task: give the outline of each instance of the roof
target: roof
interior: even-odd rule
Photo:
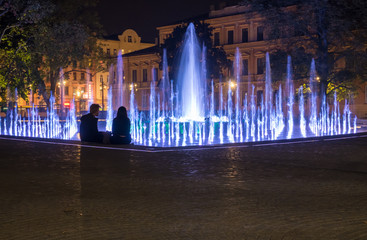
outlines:
[[[174,25],[185,23],[196,21],[204,20],[209,18],[209,13],[204,13],[206,14],[203,14],[196,16],[188,18],[182,20],[174,21],[176,22],[171,22],[171,23],[160,26],[157,27],[157,28],[169,26]]]
[[[123,57],[138,56],[143,55],[154,54],[158,54],[160,51],[160,47],[157,45],[155,45],[155,46],[139,50],[129,53],[123,55]]]

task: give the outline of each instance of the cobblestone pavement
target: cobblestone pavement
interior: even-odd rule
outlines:
[[[0,139],[0,239],[160,239],[248,239],[283,240],[294,239],[339,240],[367,239],[367,136],[360,138],[262,146],[250,146],[246,148],[232,147],[220,149],[194,150],[180,150],[173,152],[142,152],[92,148],[77,146],[27,142]]]

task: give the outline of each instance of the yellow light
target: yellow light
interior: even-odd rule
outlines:
[[[235,83],[231,81],[230,83],[230,87],[233,88],[237,87],[236,86],[236,83]]]

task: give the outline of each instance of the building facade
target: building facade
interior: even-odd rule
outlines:
[[[234,61],[235,54],[237,47],[241,54],[241,65],[240,86],[232,85],[233,88],[240,87],[241,104],[254,85],[254,93],[258,104],[265,90],[265,54],[274,48],[274,41],[270,41],[263,25],[263,20],[260,15],[249,12],[246,6],[235,5],[216,10],[212,9],[206,17],[201,20],[213,27],[212,41],[214,46],[223,47],[229,60]],[[124,96],[124,102],[128,109],[129,94],[130,89],[134,88],[135,97],[139,110],[149,110],[149,100],[151,83],[158,89],[162,75],[160,53],[160,44],[142,43],[141,39],[134,30],[128,29],[120,35],[98,40],[100,45],[105,53],[115,60],[120,50],[122,54],[123,68],[123,80],[126,86]],[[108,71],[98,72],[89,72],[82,66],[76,65],[66,69],[70,74],[64,85],[65,104],[69,104],[74,97],[78,111],[87,111],[87,100],[93,95],[93,102],[100,104],[105,111],[107,107],[107,93],[109,87],[117,88],[117,72],[116,65]],[[365,118],[367,111],[367,84],[363,83],[357,97],[353,99],[352,111],[360,118]],[[218,98],[220,86],[224,89],[231,87],[231,78],[233,85],[234,77],[233,71],[225,71],[222,80],[214,79],[216,100]],[[173,30],[182,23],[157,27],[159,43],[164,43],[165,39],[169,37]],[[274,86],[275,91],[278,86]]]

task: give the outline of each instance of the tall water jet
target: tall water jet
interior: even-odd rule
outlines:
[[[236,100],[235,113],[236,133],[236,137],[237,139],[240,135],[240,129],[242,125],[241,123],[240,101],[241,103],[240,94],[240,83],[241,63],[240,65],[241,60],[241,56],[238,46],[236,49],[234,66],[234,70],[236,78]],[[241,130],[241,134],[242,136],[242,132]]]
[[[288,56],[287,61],[287,75],[286,84],[288,95],[288,100],[287,104],[288,108],[288,128],[287,139],[289,139],[292,137],[294,124],[293,115],[294,94],[294,93],[292,77],[292,73],[291,56]]]
[[[64,73],[62,68],[60,68],[59,75],[59,82],[60,98],[60,110],[62,116],[64,112]]]
[[[106,127],[106,131],[112,131],[112,123],[114,115],[113,106],[113,64],[111,64],[109,71],[108,81],[109,85],[108,93],[107,98],[107,110]]]
[[[195,31],[194,24],[190,23],[187,29],[182,47],[182,50],[177,79],[178,81],[179,100],[181,107],[181,117],[191,120],[202,120],[205,116],[203,96],[204,98],[204,84],[201,78],[200,69],[200,64],[201,50],[197,38]]]
[[[162,73],[162,80],[160,85],[160,89],[162,94],[161,101],[162,99],[162,115],[164,118],[168,116],[170,90],[169,81],[168,65],[167,58],[167,53],[166,49],[163,49],[163,54]],[[155,72],[153,72],[153,78],[155,78]]]
[[[271,120],[272,114],[272,87],[271,83],[272,83],[271,77],[270,58],[268,51],[266,54],[266,64],[265,71],[266,69],[265,76],[265,104],[264,102],[265,108],[265,132],[265,136],[267,136],[268,132],[268,130],[272,130],[272,118]]]
[[[298,94],[299,92],[299,103],[300,121],[300,130],[303,137],[306,137],[306,121],[304,113],[304,100],[303,87],[302,85],[299,89]]]
[[[209,92],[207,84],[207,79],[206,60],[206,47],[203,43],[202,49],[201,60],[201,79],[203,86],[203,95],[202,100],[204,101],[204,113],[206,117],[208,113],[206,110],[205,112],[205,110],[210,109],[209,99],[206,98],[207,95],[208,97]]]
[[[119,50],[117,60],[117,64],[116,68],[117,72],[117,94],[118,98],[116,104],[116,110],[121,106],[125,105],[124,104],[124,88],[123,63],[122,54],[121,50]]]
[[[88,99],[88,110],[90,106],[91,105],[92,105],[94,101],[93,90],[92,81],[90,71],[88,68],[86,71],[86,88]]]
[[[317,107],[316,102],[317,94],[314,85],[316,81],[316,71],[315,62],[313,58],[312,60],[310,70],[310,78],[309,82],[310,88],[310,96],[311,102],[310,100],[311,105],[310,110],[310,117],[309,126],[312,132],[316,135],[318,134],[317,125]]]

